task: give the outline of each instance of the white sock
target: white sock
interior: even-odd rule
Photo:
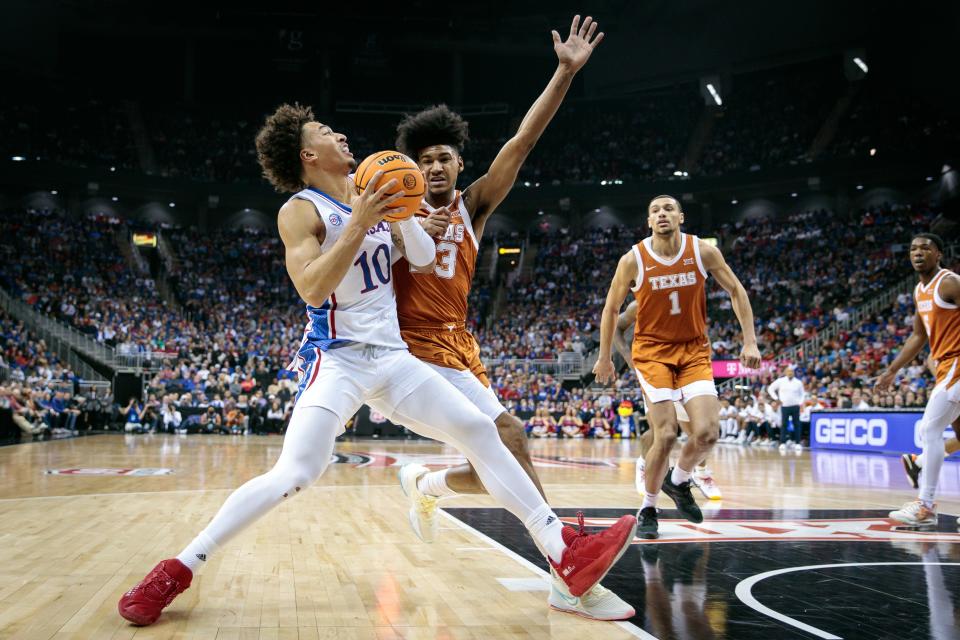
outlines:
[[[449,488],[446,482],[447,468],[440,471],[429,472],[420,477],[417,483],[417,487],[423,494],[436,497],[443,497],[457,495],[457,493]]]
[[[916,457],[915,462],[917,466],[922,468],[924,466],[925,458],[925,454],[921,453]]]
[[[658,495],[645,492],[643,501],[641,506],[641,510],[648,507],[656,507],[657,499]]]
[[[931,500],[925,499],[921,497],[920,499],[919,497],[920,502],[927,508],[931,510],[934,510],[934,502],[931,498]]]
[[[546,504],[535,510],[524,524],[540,549],[545,551],[548,556],[555,564],[559,564],[562,559],[563,552],[566,547],[561,534],[563,526],[559,518]]]
[[[678,465],[673,468],[671,476],[671,482],[675,485],[679,485],[689,480],[691,476],[691,473],[682,469]]]
[[[194,573],[204,564],[211,555],[217,551],[218,546],[205,532],[201,532],[176,558]]]

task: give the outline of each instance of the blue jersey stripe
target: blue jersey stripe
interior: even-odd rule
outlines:
[[[308,190],[318,195],[328,202],[342,211],[349,214],[352,213],[352,208],[348,205],[339,201],[320,190],[313,187],[308,187]]]

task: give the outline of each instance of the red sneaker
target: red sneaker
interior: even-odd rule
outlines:
[[[599,533],[589,534],[584,533],[584,521],[583,512],[578,512],[579,532],[568,526],[564,526],[562,533],[563,539],[567,546],[559,564],[550,561],[557,574],[567,586],[572,596],[578,597],[582,595],[603,579],[609,570],[621,557],[633,540],[637,525],[636,516],[626,514],[609,528]]]
[[[161,614],[162,610],[170,604],[176,597],[190,586],[192,579],[192,571],[177,559],[168,559],[162,561],[138,584],[122,596],[118,604],[118,611],[122,617],[136,625],[146,626],[155,622]]]

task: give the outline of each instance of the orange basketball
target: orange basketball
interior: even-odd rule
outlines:
[[[387,150],[375,153],[363,160],[357,168],[354,177],[354,182],[361,193],[365,190],[370,179],[379,171],[384,171],[380,182],[381,186],[392,179],[397,179],[398,185],[386,193],[391,195],[402,191],[405,195],[393,203],[391,207],[403,207],[403,214],[389,214],[383,219],[393,222],[409,218],[420,208],[425,191],[425,183],[420,169],[410,158],[399,152]]]

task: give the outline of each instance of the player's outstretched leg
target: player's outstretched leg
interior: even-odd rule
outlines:
[[[521,520],[573,596],[580,597],[598,583],[628,547],[636,530],[636,518],[631,515],[622,517],[607,530],[593,534],[563,526],[547,504],[521,466],[497,436],[495,423],[469,403],[462,396],[451,384],[438,375],[433,375],[393,407],[388,404],[369,403],[394,421],[405,425],[421,434],[453,445],[463,453],[475,468],[483,484],[494,498]]]
[[[294,410],[279,459],[270,471],[247,482],[231,494],[210,523],[177,557],[163,560],[139,583],[123,595],[118,604],[118,611],[123,618],[137,625],[150,625],[158,619],[163,609],[171,604],[174,598],[190,586],[194,571],[201,567],[218,548],[281,502],[295,496],[315,481],[326,470],[342,423],[334,413],[324,408],[298,406]]]

